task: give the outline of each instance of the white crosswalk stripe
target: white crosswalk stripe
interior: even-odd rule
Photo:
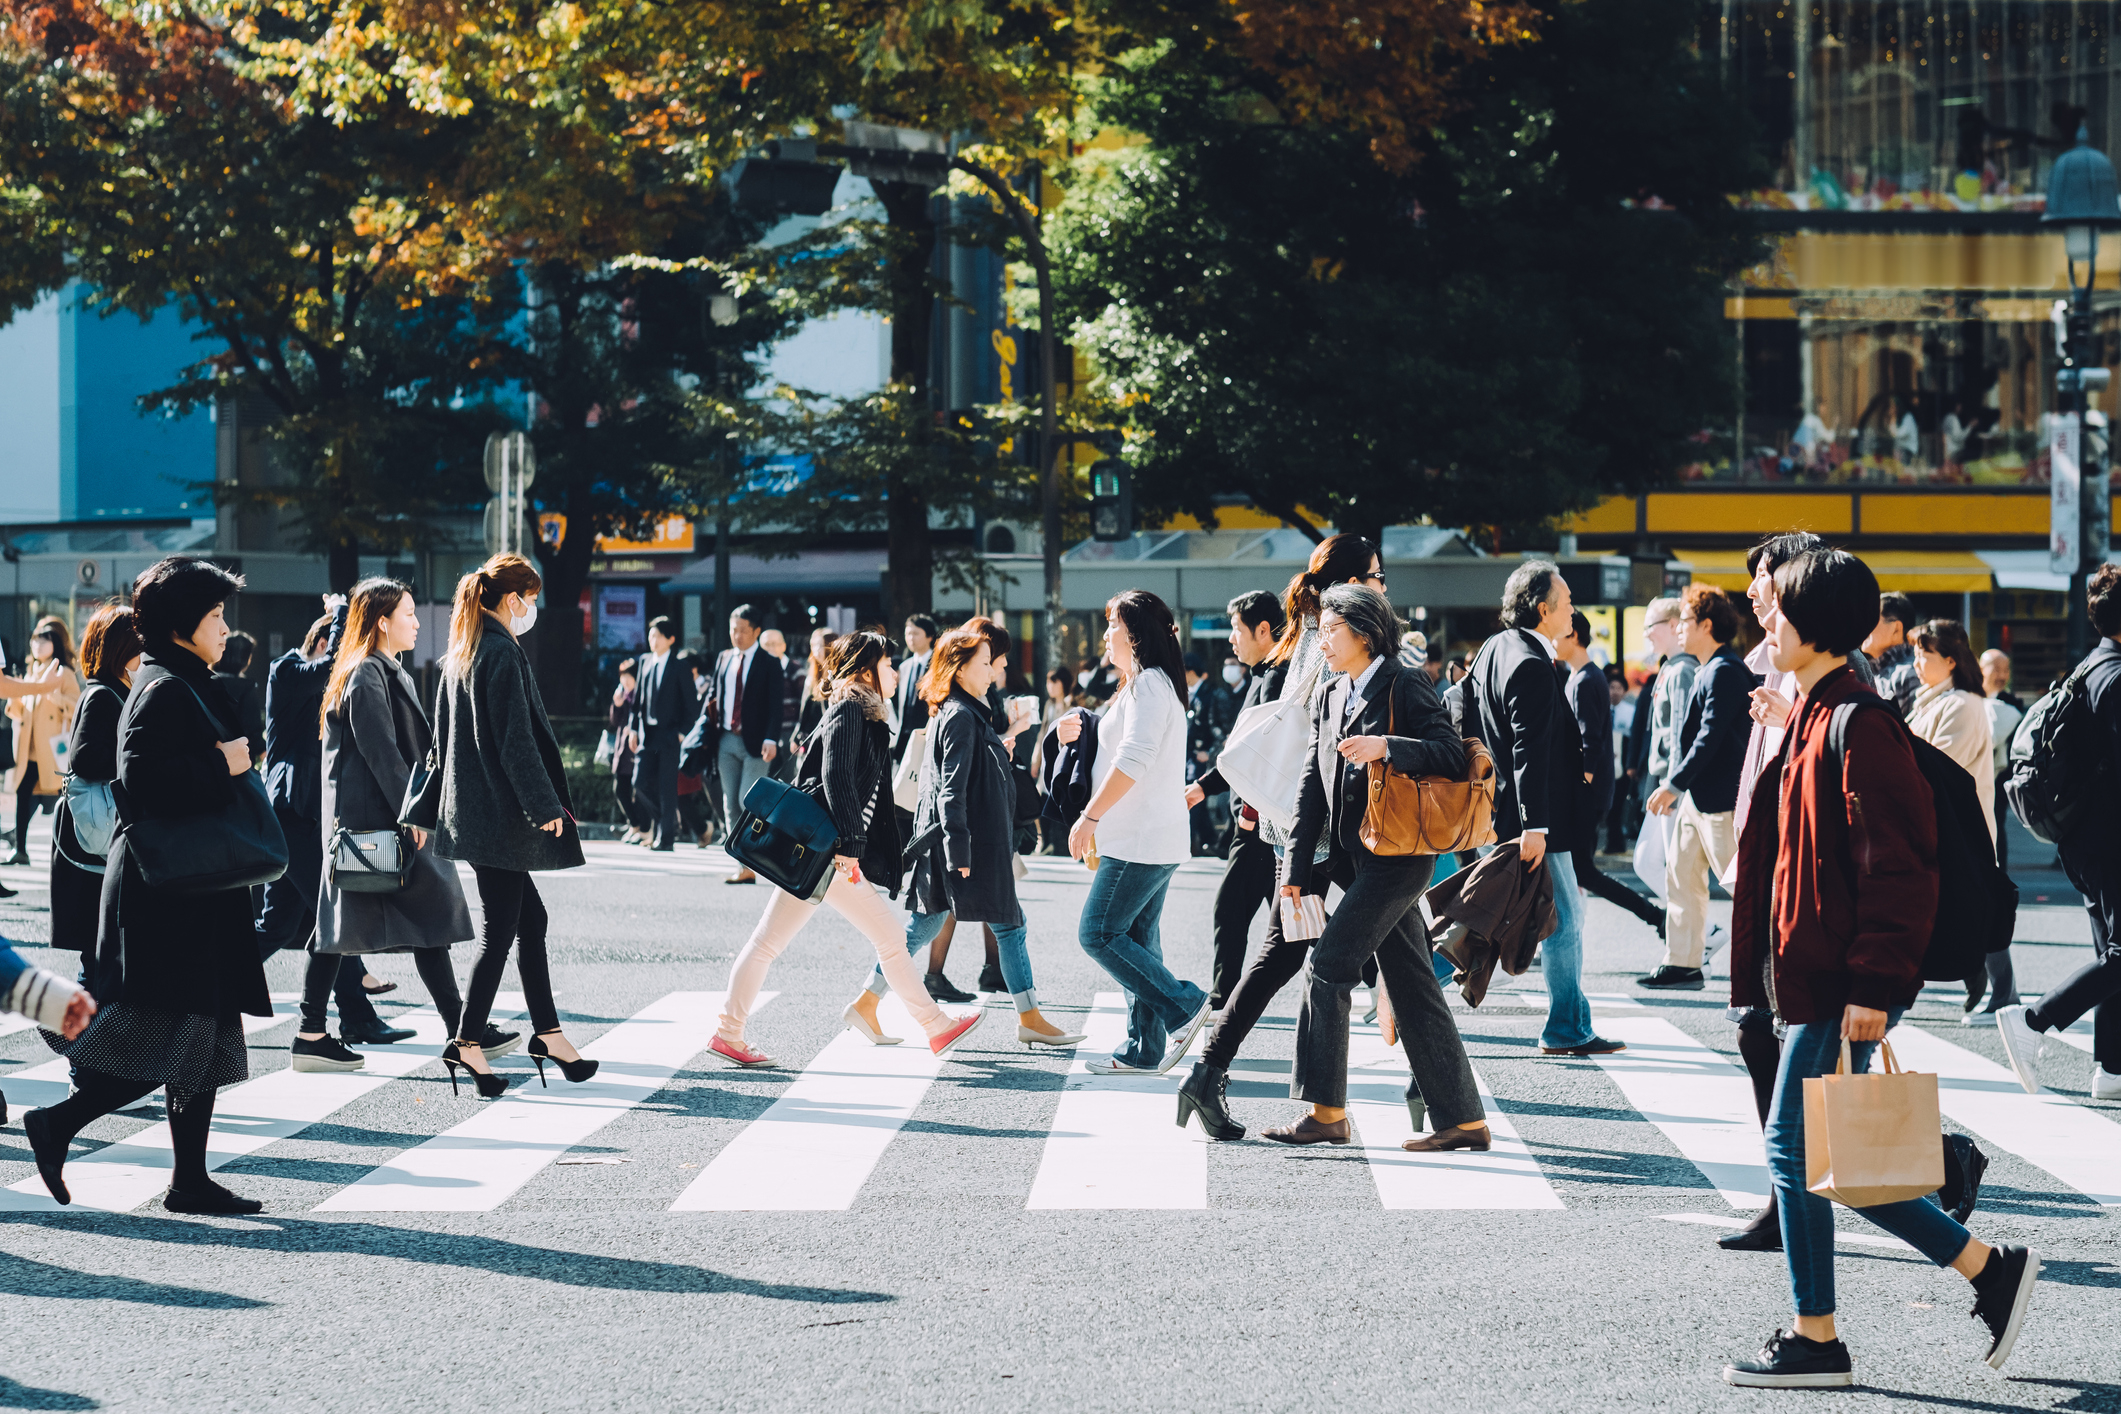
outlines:
[[[1027,1204],[1030,1209],[1202,1209],[1207,1207],[1207,1141],[1196,1126],[1175,1127],[1176,1093],[1187,1071],[1181,1065],[1165,1075],[1102,1076],[1089,1073],[1088,1062],[1107,1058],[1125,1040],[1127,1011],[1121,992],[1097,992],[1056,1110]]]
[[[599,1073],[583,1084],[571,1084],[553,1073],[548,1088],[517,1089],[481,1107],[476,1116],[406,1151],[318,1205],[317,1212],[470,1212],[496,1209],[558,1157],[661,1089],[681,1067],[709,1046],[725,992],[678,992],[669,994],[582,1048],[581,1055],[600,1061]],[[761,994],[757,1006],[764,1006],[773,994]]]
[[[899,1046],[878,1046],[851,1031],[844,1031],[826,1046],[779,1099],[731,1141],[672,1204],[673,1211],[792,1210],[844,1210],[850,1208],[885,1150],[910,1119],[946,1062],[932,1054],[919,1028],[895,996],[886,996],[878,1008],[884,1034],[901,1037]]]
[[[1477,1070],[1475,1076],[1491,1131],[1491,1147],[1487,1152],[1408,1153],[1399,1146],[1416,1135],[1404,1094],[1411,1074],[1402,1051],[1387,1047],[1376,1027],[1357,1026],[1350,1038],[1348,1108],[1358,1144],[1366,1158],[1383,1207],[1389,1210],[1434,1209],[1478,1210],[1563,1208],[1564,1204]]]
[[[1601,1034],[1627,1044],[1627,1051],[1596,1057],[1599,1065],[1634,1107],[1680,1149],[1734,1208],[1758,1208],[1767,1202],[1768,1182],[1762,1135],[1751,1081],[1744,1071],[1668,1021],[1651,1015],[1601,1021]]]

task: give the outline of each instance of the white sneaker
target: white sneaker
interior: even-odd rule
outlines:
[[[2096,1064],[2092,1076],[2091,1097],[2098,1100],[2121,1100],[2121,1074],[2109,1073]]]
[[[1996,1027],[1996,1012],[1978,1009],[1962,1016],[1961,1025],[1965,1027]]]
[[[2037,1073],[2037,1064],[2045,1045],[2045,1037],[2031,1027],[2026,1018],[2027,1008],[2021,1004],[1998,1009],[1994,1014],[2001,1044],[2011,1067],[2027,1094],[2037,1094],[2040,1088]]]
[[[1114,1076],[1150,1075],[1157,1073],[1153,1068],[1131,1066],[1112,1058],[1103,1058],[1087,1061],[1086,1070],[1093,1075]]]

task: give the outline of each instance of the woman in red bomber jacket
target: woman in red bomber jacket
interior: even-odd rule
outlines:
[[[1852,714],[1838,770],[1828,750],[1828,729],[1836,706],[1872,694],[1851,674],[1846,658],[1878,619],[1879,590],[1870,569],[1843,552],[1816,549],[1775,570],[1778,608],[1768,624],[1772,662],[1800,686],[1781,757],[1756,782],[1741,842],[1730,951],[1733,1001],[1738,1006],[1771,1005],[1788,1026],[1764,1138],[1772,1192],[1777,1202],[1796,1315],[1792,1332],[1776,1331],[1756,1358],[1724,1367],[1726,1382],[1749,1387],[1829,1387],[1853,1384],[1852,1360],[1834,1331],[1834,1217],[1828,1199],[1808,1191],[1803,1082],[1834,1071],[1846,1039],[1854,1072],[1867,1070],[1870,1053],[1921,989],[1920,967],[1938,904],[1933,798],[1897,715],[1875,707]],[[1977,1316],[1989,1330],[1988,1364],[2000,1369],[2013,1347],[2041,1263],[2024,1247],[1988,1247],[1926,1197],[1858,1209],[1866,1219],[1974,1282]]]

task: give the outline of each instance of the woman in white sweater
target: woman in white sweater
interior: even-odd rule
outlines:
[[[1182,704],[1183,660],[1172,615],[1163,601],[1145,591],[1129,590],[1107,603],[1107,649],[1122,683],[1100,714],[1092,798],[1068,835],[1070,856],[1095,860],[1095,875],[1078,925],[1080,945],[1125,989],[1130,1005],[1127,1044],[1109,1061],[1092,1061],[1089,1068],[1097,1074],[1165,1073],[1183,1056],[1210,1012],[1210,995],[1196,984],[1176,978],[1163,962],[1159,923],[1170,879],[1190,852],[1185,776],[1186,713]],[[1058,729],[1064,742],[1080,733],[1080,720],[1071,714]]]
[[[1947,755],[1971,774],[1994,847],[1997,828],[1992,726],[1983,690],[1981,673],[1963,625],[1951,619],[1934,619],[1909,630],[1914,669],[1920,684],[1907,722],[1912,732]],[[2017,1003],[2011,958],[2007,948],[1989,955],[1984,970],[1967,979],[1963,1021],[1967,1026],[1993,1025],[1996,1009]],[[1988,1008],[1976,1011],[1985,989],[1988,993]]]

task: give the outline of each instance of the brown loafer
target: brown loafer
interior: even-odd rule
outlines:
[[[1454,1126],[1451,1130],[1424,1135],[1403,1142],[1402,1149],[1411,1152],[1441,1152],[1457,1150],[1488,1151],[1492,1144],[1492,1130],[1487,1126],[1469,1130]]]
[[[1347,1119],[1328,1124],[1317,1121],[1314,1116],[1306,1114],[1293,1124],[1262,1130],[1264,1137],[1284,1144],[1305,1145],[1324,1143],[1343,1145],[1351,1142],[1352,1128]]]

